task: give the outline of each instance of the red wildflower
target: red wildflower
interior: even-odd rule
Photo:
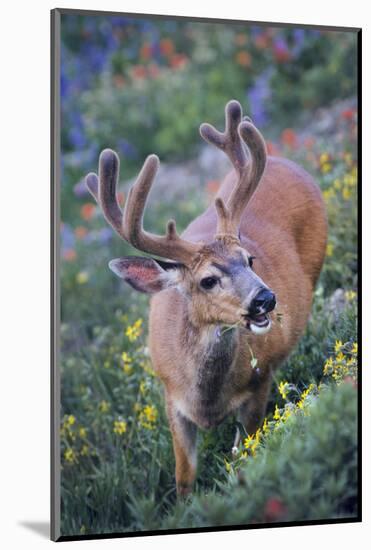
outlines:
[[[216,180],[211,180],[207,182],[206,186],[207,192],[213,195],[217,193],[220,187],[220,181]]]
[[[255,46],[259,49],[264,49],[268,47],[269,45],[270,40],[268,36],[264,33],[262,33],[257,36],[254,41],[255,42]]]
[[[173,41],[170,39],[162,39],[160,42],[160,50],[163,55],[168,57],[174,54],[175,49]]]
[[[347,109],[343,111],[342,110],[341,117],[345,120],[352,120],[355,114],[355,110],[353,109]]]
[[[251,64],[251,55],[246,51],[241,51],[236,54],[236,60],[238,64],[245,67],[249,67]]]
[[[188,59],[186,55],[182,54],[174,54],[170,59],[170,64],[172,68],[177,69],[183,68],[188,62]]]
[[[75,250],[73,249],[67,249],[62,252],[62,256],[65,261],[73,261],[76,259],[77,255]]]
[[[145,66],[141,65],[136,65],[132,67],[131,72],[133,78],[137,80],[145,79],[147,75],[147,71]]]
[[[264,512],[264,519],[268,522],[279,521],[285,517],[287,513],[287,507],[280,498],[276,497],[270,497],[266,502]]]
[[[94,215],[96,208],[96,206],[92,203],[86,203],[81,207],[80,212],[80,214],[82,218],[86,221],[91,220]]]
[[[295,132],[291,128],[287,128],[282,132],[281,136],[281,140],[283,144],[293,149],[297,147],[297,136]]]
[[[87,235],[88,231],[86,227],[82,226],[77,226],[75,230],[75,235],[77,239],[82,239]]]
[[[286,49],[279,47],[281,46],[275,46],[273,52],[274,50],[274,56],[276,61],[280,63],[282,63],[290,60],[291,56],[290,52]]]
[[[150,43],[146,42],[142,45],[142,46],[140,50],[140,55],[143,60],[149,60],[152,56],[152,47]]]

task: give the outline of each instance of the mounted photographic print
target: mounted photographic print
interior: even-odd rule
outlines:
[[[57,9],[52,11],[52,271],[52,539],[65,540],[360,521],[358,346],[358,206],[357,192],[360,29]]]

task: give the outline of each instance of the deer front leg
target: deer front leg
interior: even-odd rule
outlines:
[[[265,415],[271,384],[271,375],[269,371],[263,374],[258,370],[253,372],[251,380],[249,384],[249,390],[251,393],[249,397],[239,408],[237,414],[237,419],[243,426],[247,434],[251,435],[255,433],[262,423]],[[237,450],[240,439],[239,428],[237,431],[232,451],[233,455]]]
[[[197,458],[196,447],[197,428],[195,424],[182,415],[170,399],[167,399],[167,413],[172,434],[174,452],[175,456],[176,470],[176,484],[178,496],[186,496],[191,492],[196,473]]]

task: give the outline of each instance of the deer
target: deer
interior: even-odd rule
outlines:
[[[149,256],[129,256],[111,260],[108,267],[136,290],[151,295],[149,313],[149,349],[153,368],[163,384],[166,409],[173,444],[177,495],[184,498],[192,492],[197,470],[197,431],[214,428],[230,415],[234,415],[247,434],[254,434],[264,420],[274,372],[288,356],[302,334],[310,315],[313,292],[324,260],[327,236],[327,218],[320,190],[310,174],[287,158],[268,156],[265,140],[249,117],[244,116],[239,102],[231,99],[225,107],[225,129],[222,133],[206,122],[200,125],[200,134],[203,139],[226,154],[232,165],[217,194],[214,202],[179,235],[173,218],[168,221],[164,235],[153,234],[143,229],[143,216],[148,196],[159,167],[157,155],[149,155],[127,197],[123,212],[115,195],[119,174],[119,158],[113,150],[106,149],[100,153],[98,174],[90,172],[86,177],[86,185],[100,207],[107,221],[122,239]],[[233,450],[239,445],[240,431],[238,427]]]

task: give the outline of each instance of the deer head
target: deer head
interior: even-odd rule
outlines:
[[[119,172],[119,159],[115,152],[107,149],[101,153],[99,161],[99,176],[91,172],[86,178],[87,186],[101,208],[106,219],[120,236],[139,250],[164,259],[131,256],[112,260],[109,265],[113,272],[141,292],[154,293],[171,287],[176,288],[187,298],[191,318],[196,325],[239,324],[258,334],[267,332],[270,327],[269,312],[275,308],[275,297],[273,293],[253,270],[253,257],[240,242],[239,228],[242,215],[262,176],[266,162],[266,149],[264,139],[249,119],[243,118],[240,103],[231,100],[226,106],[226,126],[223,134],[207,123],[200,126],[200,133],[203,138],[226,153],[233,165],[237,175],[237,181],[226,203],[220,196],[215,199],[217,219],[216,234],[212,243],[192,242],[177,235],[175,220],[168,221],[164,237],[143,230],[143,215],[148,195],[159,166],[159,158],[153,154],[147,158],[140,173],[127,198],[123,213],[117,201],[116,188]]]

